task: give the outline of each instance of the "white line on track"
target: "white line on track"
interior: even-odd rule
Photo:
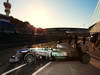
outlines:
[[[50,62],[48,63],[36,71],[31,75],[36,75],[38,73],[46,67],[52,63],[53,62]]]
[[[27,64],[22,64],[24,65],[21,65],[17,67],[6,72],[0,75],[6,75],[22,67],[26,65]]]

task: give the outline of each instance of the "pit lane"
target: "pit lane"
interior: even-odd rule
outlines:
[[[32,75],[32,73],[33,73],[40,68],[49,62],[50,61],[46,61],[42,60],[43,61],[39,61],[35,64],[21,64],[23,63],[19,64],[18,63],[14,64],[9,64],[9,66],[3,71],[4,72],[0,74],[3,75]]]

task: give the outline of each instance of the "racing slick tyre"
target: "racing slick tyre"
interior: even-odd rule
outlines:
[[[81,63],[86,64],[88,64],[90,61],[90,55],[88,54],[83,54],[83,56],[81,58]]]
[[[36,61],[36,56],[35,56],[31,54],[26,54],[28,55],[25,55],[24,59],[26,63],[31,64],[29,63],[34,63],[35,65]]]

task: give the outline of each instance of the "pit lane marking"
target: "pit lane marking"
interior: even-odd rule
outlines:
[[[26,65],[27,64],[22,64],[24,65],[21,65],[17,67],[6,72],[1,74],[2,75],[6,75],[22,67]]]
[[[52,63],[53,62],[48,62],[47,64],[40,68],[31,75],[36,75],[38,73],[46,67]]]

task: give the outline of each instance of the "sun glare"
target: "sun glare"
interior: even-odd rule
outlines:
[[[37,23],[41,25],[42,24],[48,24],[49,20],[49,16],[47,15],[49,15],[47,11],[46,13],[46,11],[41,9],[42,10],[37,10],[32,13],[32,21],[33,19],[34,23]]]

